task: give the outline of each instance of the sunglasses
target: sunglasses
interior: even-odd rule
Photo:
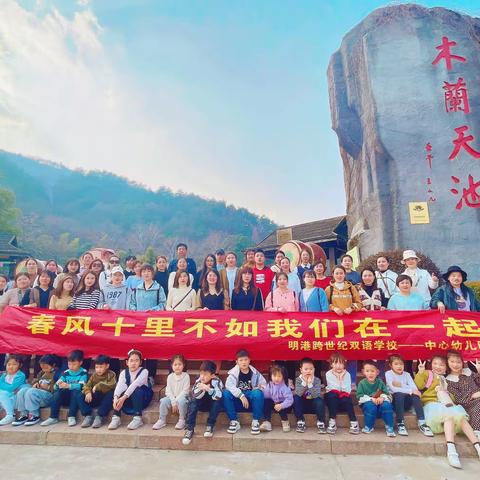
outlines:
[[[110,260],[110,263],[113,264],[118,264],[121,262],[118,260]]]

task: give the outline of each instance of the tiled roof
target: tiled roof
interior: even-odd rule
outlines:
[[[346,216],[340,216],[327,219],[284,227],[283,228],[292,228],[292,239],[307,242],[314,242],[314,243],[330,241],[338,239],[335,230],[341,222],[346,220]],[[277,229],[271,233],[256,246],[259,248],[274,248],[278,246],[277,241]]]
[[[22,249],[18,247],[17,241],[15,235],[10,233],[0,233],[0,254],[5,255],[27,255],[27,252],[23,251]]]

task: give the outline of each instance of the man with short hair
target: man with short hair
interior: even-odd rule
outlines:
[[[225,251],[222,247],[215,252],[216,262],[216,267],[217,271],[219,271],[225,269],[225,265],[226,257]]]
[[[135,255],[128,255],[125,260],[125,267],[124,271],[125,279],[132,275],[135,275],[135,272],[133,270],[135,263],[137,259]]]
[[[264,303],[266,298],[272,289],[272,284],[275,274],[272,270],[265,265],[265,255],[263,249],[256,249],[254,258],[255,264],[253,268],[253,273],[254,283],[256,287],[260,289]]]
[[[188,258],[188,248],[187,244],[183,243],[179,243],[176,247],[176,258],[171,260],[168,269],[168,273],[177,272],[177,263],[180,258],[185,258],[187,262],[187,272],[195,276],[197,272],[197,267],[195,262],[192,258]]]

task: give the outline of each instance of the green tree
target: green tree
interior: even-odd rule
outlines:
[[[155,265],[156,255],[153,247],[151,246],[149,246],[145,251],[144,255],[143,256],[143,261],[153,266]]]
[[[15,195],[11,191],[4,188],[0,188],[0,231],[9,233],[18,234],[21,232],[17,224],[17,220],[20,214],[20,210],[16,207],[15,202]]]

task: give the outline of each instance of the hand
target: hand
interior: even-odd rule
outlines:
[[[354,310],[350,307],[348,307],[344,310],[344,314],[350,315],[353,311]]]
[[[437,306],[439,313],[444,314],[446,310],[445,306],[442,302],[438,302]]]
[[[282,409],[282,405],[279,403],[274,405],[274,409],[276,412],[280,412]]]
[[[479,374],[480,372],[480,361],[479,359],[475,359],[475,362],[472,362],[476,369]]]
[[[172,412],[173,414],[177,414],[179,413],[179,409],[178,404],[173,404],[172,407]]]
[[[435,387],[435,392],[437,392],[438,393],[441,389],[439,385]]]
[[[240,399],[244,408],[247,409],[249,408],[249,403],[247,398],[244,394]]]
[[[37,388],[38,389],[39,388],[39,384],[38,383],[34,383],[32,386],[32,388]]]
[[[69,384],[65,382],[61,381],[60,380],[57,384],[60,389],[69,389]]]
[[[92,393],[87,393],[85,396],[85,402],[87,403],[91,403],[91,402],[93,398]]]
[[[371,399],[372,403],[375,403],[373,404],[378,405],[378,400],[380,399],[376,398],[373,398]]]
[[[425,371],[426,360],[422,362],[419,358],[418,363],[418,372],[420,373]]]
[[[199,389],[205,391],[203,392],[208,392],[210,390],[210,386],[203,383],[199,383],[197,386]]]
[[[383,404],[384,400],[384,398],[382,397],[378,397],[377,400],[377,405],[379,405]]]
[[[439,280],[435,273],[432,273],[431,275],[432,279],[436,284]]]
[[[333,312],[340,316],[341,314],[342,316],[343,311],[338,307],[334,307],[333,311],[335,311]]]
[[[107,304],[104,304],[103,307],[103,309],[111,309],[111,306]]]
[[[92,393],[95,393],[96,391],[96,386],[94,386],[92,390]]]
[[[480,391],[478,391],[476,392],[471,395],[471,399],[473,400],[474,399],[480,398]]]
[[[278,307],[278,311],[282,313],[286,313],[287,311],[285,307]]]
[[[402,385],[401,382],[397,381],[393,381],[392,384],[394,387],[401,388]]]
[[[388,309],[385,307],[381,306],[380,311],[385,311]]]
[[[412,394],[417,396],[420,397],[421,397],[421,392],[418,390],[414,390],[412,393]]]
[[[127,398],[125,395],[123,395],[115,401],[114,399],[114,403],[113,406],[115,410],[121,410]]]

